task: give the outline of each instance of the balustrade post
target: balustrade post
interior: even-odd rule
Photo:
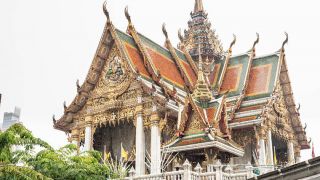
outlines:
[[[188,160],[186,158],[185,164],[184,162],[183,167],[184,173],[183,180],[190,180],[191,178],[191,173],[192,167]]]
[[[225,169],[224,171],[230,174],[232,173],[232,169],[230,165],[231,164],[228,164]]]
[[[218,159],[215,164],[216,165],[213,165],[215,169],[216,175],[216,180],[223,180],[222,167],[222,165],[219,159]]]
[[[129,176],[130,180],[133,180],[135,175],[135,170],[132,166],[129,172]]]
[[[201,171],[202,173],[202,168],[199,162],[195,168],[195,170],[198,175],[198,179],[200,179]]]
[[[253,169],[252,165],[249,161],[248,163],[245,168],[246,168],[247,175],[247,179],[252,178],[253,177],[253,173],[252,169]]]

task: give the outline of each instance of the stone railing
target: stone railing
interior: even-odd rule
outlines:
[[[159,174],[153,174],[138,176],[135,175],[135,171],[132,167],[129,173],[129,177],[123,179],[128,180],[245,180],[256,176],[255,172],[261,172],[258,174],[269,172],[273,170],[273,166],[268,166],[252,167],[251,164],[245,165],[222,165],[218,160],[216,164],[207,166],[207,172],[204,172],[199,163],[192,171],[192,166],[187,160],[183,165],[183,169],[178,171],[166,172]]]

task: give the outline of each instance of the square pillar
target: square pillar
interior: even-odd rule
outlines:
[[[143,113],[142,98],[140,95],[137,99],[138,104],[135,111],[136,127],[136,157],[135,161],[136,173],[137,176],[146,174],[145,173],[145,137],[144,130]]]

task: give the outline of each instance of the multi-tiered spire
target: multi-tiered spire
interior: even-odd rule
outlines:
[[[203,70],[203,63],[201,55],[199,55],[199,61],[198,66],[199,64],[198,71],[198,77],[197,82],[195,86],[195,89],[192,95],[193,97],[194,98],[199,101],[202,105],[207,106],[205,105],[213,99],[212,94],[207,83],[206,82]],[[200,51],[200,47],[199,45],[198,51]]]
[[[199,61],[198,45],[200,48],[200,54],[203,59],[208,59],[211,63],[213,59],[214,60],[220,59],[223,53],[223,50],[220,41],[216,35],[215,36],[215,31],[211,29],[211,24],[207,18],[207,14],[204,10],[202,0],[195,0],[195,5],[194,10],[191,14],[191,19],[188,23],[188,29],[184,31],[185,36],[183,41],[184,45],[189,52],[192,57],[195,61]]]

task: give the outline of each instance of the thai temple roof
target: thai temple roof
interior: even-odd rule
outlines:
[[[163,30],[165,37],[165,47],[156,43],[136,30],[127,11],[126,15],[129,23],[126,33],[114,27],[108,15],[108,20],[97,52],[106,47],[104,40],[108,36],[112,36],[110,43],[114,43],[119,47],[132,69],[143,82],[160,88],[163,94],[168,93],[174,102],[178,100],[185,102],[184,113],[193,112],[182,119],[178,130],[186,136],[171,142],[170,146],[177,149],[181,145],[188,145],[188,143],[198,141],[200,148],[210,141],[217,143],[227,143],[241,154],[241,150],[228,137],[229,132],[221,132],[219,137],[211,137],[210,128],[227,126],[232,129],[244,128],[261,124],[263,120],[263,114],[267,105],[271,102],[277,86],[281,85],[286,106],[289,111],[294,130],[302,149],[309,148],[306,135],[301,123],[299,113],[296,107],[289,78],[284,46],[287,40],[280,46],[275,46],[275,52],[265,56],[257,57],[255,47],[259,40],[259,35],[248,52],[240,55],[232,55],[232,49],[236,41],[236,37],[226,52],[222,48],[220,41],[211,26],[201,0],[196,0],[194,10],[191,14],[191,19],[188,23],[189,28],[184,31],[184,35],[179,34],[180,42],[178,48],[174,48],[163,25]],[[72,123],[72,116],[83,108],[90,92],[94,87],[102,70],[102,63],[106,58],[101,56],[97,53],[91,66],[87,77],[83,84],[78,88],[78,93],[73,102],[65,108],[64,114],[55,124],[55,128],[65,131],[69,131]],[[192,113],[196,114],[204,127],[196,133],[188,134],[187,122],[192,121]],[[214,124],[216,120],[220,123]]]

